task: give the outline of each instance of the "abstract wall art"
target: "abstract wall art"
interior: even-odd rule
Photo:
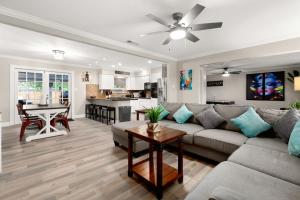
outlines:
[[[285,76],[285,72],[281,71],[279,72],[271,72],[263,73],[251,74],[247,74],[246,81],[246,99],[249,100],[260,100],[279,101],[284,101],[285,99],[285,82],[284,84]]]
[[[180,90],[192,90],[192,69],[187,69],[189,70],[180,70]]]

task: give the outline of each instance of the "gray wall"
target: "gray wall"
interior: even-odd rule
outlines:
[[[293,84],[285,80],[285,101],[260,101],[246,100],[246,72],[238,75],[232,75],[229,77],[223,77],[220,75],[211,75],[207,76],[207,81],[218,80],[223,80],[224,86],[216,87],[207,87],[206,92],[207,90],[207,100],[234,100],[238,104],[246,105],[247,104],[254,105],[255,107],[270,108],[278,109],[280,108],[289,106],[289,104],[297,100],[300,101],[300,92],[296,92],[293,88]],[[296,69],[300,70],[300,66],[294,68],[271,70],[271,69],[252,72],[248,73],[264,72],[271,71],[291,71],[292,69]]]
[[[10,120],[10,65],[27,66],[25,67],[40,68],[55,69],[73,71],[75,75],[74,79],[75,85],[74,98],[75,96],[75,105],[73,105],[75,110],[74,115],[83,115],[85,107],[85,97],[86,99],[85,90],[85,84],[81,80],[81,73],[87,71],[91,73],[92,80],[91,83],[98,83],[98,74],[97,70],[80,67],[63,65],[47,62],[13,58],[0,57],[0,111],[2,114],[3,122],[9,122]]]

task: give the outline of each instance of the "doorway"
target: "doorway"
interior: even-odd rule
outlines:
[[[68,72],[54,71],[56,70],[50,71],[34,69],[17,68],[17,66],[14,70],[14,85],[11,97],[13,96],[14,107],[12,115],[13,115],[14,124],[20,123],[20,121],[17,110],[15,105],[19,103],[26,104],[37,104],[41,103],[41,99],[43,98],[47,99],[47,104],[65,104],[72,103],[72,87],[73,89],[72,80],[72,73]],[[72,116],[72,108],[70,111],[70,116]]]

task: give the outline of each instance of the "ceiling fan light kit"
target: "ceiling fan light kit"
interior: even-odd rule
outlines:
[[[222,75],[224,77],[229,77],[230,75],[231,74],[227,71],[224,71]]]
[[[193,31],[197,31],[217,28],[221,28],[223,23],[221,22],[210,23],[196,24],[192,24],[192,23],[204,9],[205,7],[199,4],[196,4],[189,12],[184,15],[182,13],[178,12],[174,13],[172,16],[175,21],[173,24],[169,24],[155,15],[151,14],[146,15],[147,17],[168,28],[169,30],[165,31],[151,32],[153,33],[141,34],[144,36],[165,33],[169,32],[169,37],[161,44],[165,45],[169,44],[172,40],[177,40],[186,38],[188,40],[195,43],[195,42],[199,41],[199,38],[192,33],[190,32]]]
[[[181,28],[178,28],[170,32],[170,38],[173,40],[177,40],[182,39],[186,37],[186,30]]]

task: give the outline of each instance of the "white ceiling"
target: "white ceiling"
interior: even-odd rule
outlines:
[[[28,58],[55,61],[53,58],[52,50],[61,50],[65,51],[65,58],[62,63],[88,67],[107,69],[114,69],[130,71],[139,71],[156,67],[160,67],[163,63],[152,60],[151,64],[148,63],[148,59],[135,56],[93,46],[56,37],[31,31],[3,24],[0,24],[0,54],[5,55],[10,55]],[[122,66],[117,65],[121,61]],[[111,67],[115,64],[115,68]]]
[[[292,38],[300,36],[300,28],[299,24],[300,14],[300,0],[203,0],[199,1],[195,0],[111,0],[89,0],[85,1],[63,0],[28,0],[24,1],[16,0],[0,0],[0,5],[42,18],[47,20],[118,41],[123,42],[127,40],[131,40],[139,43],[141,48],[165,55],[173,57],[179,60],[189,58],[253,46],[256,45]],[[155,31],[164,30],[163,26],[148,19],[145,15],[151,13],[158,16],[171,23],[171,14],[179,11],[185,13],[189,11],[196,3],[203,4],[206,8],[195,21],[195,23],[203,23],[208,22],[223,21],[223,27],[219,29],[202,31],[195,34],[200,38],[199,42],[193,43],[184,40],[174,41],[167,46],[162,46],[161,44],[167,36],[167,34],[143,37],[138,36],[141,34]]]

